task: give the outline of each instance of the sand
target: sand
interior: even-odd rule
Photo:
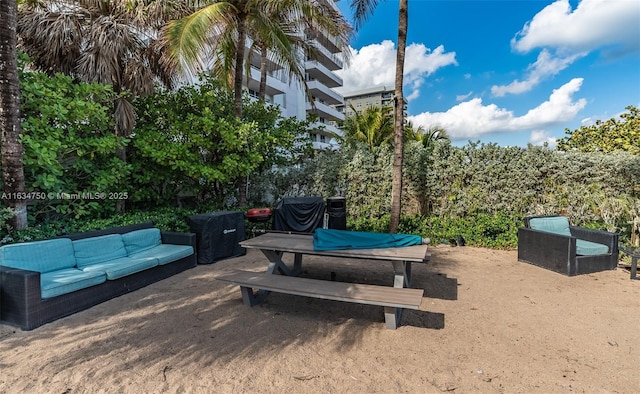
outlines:
[[[266,269],[266,260],[260,252],[250,251],[244,256],[199,267],[28,332],[0,324],[0,393],[230,393],[249,392],[272,393],[445,393],[553,393],[576,392],[599,393],[635,393],[640,391],[640,281],[631,281],[625,268],[571,278],[517,261],[516,252],[467,247],[431,246],[431,263],[413,265],[413,287],[426,289],[420,311],[405,311],[398,330],[386,330],[382,307],[370,306],[271,293],[264,304],[250,308],[242,304],[239,288],[213,279],[221,270],[233,268],[260,271]],[[393,278],[391,263],[309,257],[303,266],[303,276],[328,279],[334,271],[338,280],[390,285]]]

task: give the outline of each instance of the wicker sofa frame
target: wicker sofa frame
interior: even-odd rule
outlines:
[[[532,216],[524,218],[525,226],[518,229],[518,260],[570,276],[616,269],[618,262],[618,234],[599,230],[595,230],[574,226],[570,226],[571,237],[537,230],[530,229],[530,220],[534,218],[557,217],[558,215],[550,216]],[[584,240],[607,245],[610,253],[600,255],[586,256],[576,254],[576,239]]]
[[[196,266],[197,259],[196,252],[196,235],[192,233],[163,232],[161,234],[162,243],[166,243],[182,245],[191,245],[194,249],[194,254],[165,265],[161,265],[115,280],[108,280],[101,284],[51,298],[42,299],[40,287],[40,272],[4,267],[0,267],[0,323],[17,326],[24,330],[31,330],[44,324],[86,309],[115,297],[128,293]],[[138,224],[68,235],[58,238],[69,238],[74,240],[110,234],[123,234],[131,231],[154,227],[152,221]]]

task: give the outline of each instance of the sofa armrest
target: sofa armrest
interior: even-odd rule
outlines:
[[[588,241],[602,244],[608,246],[611,254],[618,254],[618,234],[601,230],[597,230],[581,227],[571,226],[570,229],[572,235],[577,238]]]
[[[161,231],[161,237],[162,243],[167,244],[185,245],[189,245],[196,249],[196,234],[194,233],[170,232],[166,231]]]
[[[0,267],[0,288],[2,292],[0,311],[0,320],[15,324],[19,324],[30,312],[33,306],[41,301],[41,287],[40,272],[6,267]]]
[[[576,238],[522,227],[518,229],[518,260],[541,266],[559,272],[568,272],[571,262],[575,261],[576,253]]]

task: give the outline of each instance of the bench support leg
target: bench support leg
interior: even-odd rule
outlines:
[[[384,311],[385,317],[386,328],[395,330],[398,326],[401,318],[402,312],[402,308],[384,307]]]
[[[271,292],[264,290],[260,290],[254,293],[253,289],[249,287],[245,287],[241,286],[242,299],[244,304],[249,306],[253,306],[262,303],[267,296]]]

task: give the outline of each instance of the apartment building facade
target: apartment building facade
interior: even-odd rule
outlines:
[[[342,69],[344,64],[340,48],[335,38],[325,32],[311,31],[303,32],[316,50],[315,57],[307,56],[304,65],[305,81],[309,94],[305,93],[305,88],[302,83],[286,73],[282,66],[272,62],[268,63],[268,71],[266,95],[266,100],[280,106],[281,111],[284,117],[295,117],[299,119],[306,119],[308,114],[315,114],[317,118],[310,136],[314,149],[321,149],[334,148],[338,146],[333,136],[342,134],[336,123],[344,120],[344,114],[335,108],[344,105],[343,97],[333,89],[343,86],[343,81],[334,71]],[[248,79],[245,84],[251,96],[257,97],[260,80],[260,57],[256,54],[252,54],[250,58],[251,64],[251,71]],[[316,0],[325,2],[339,12],[334,0]]]

